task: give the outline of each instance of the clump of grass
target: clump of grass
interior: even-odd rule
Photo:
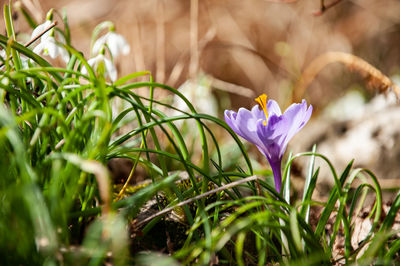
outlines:
[[[5,5],[4,14],[8,36],[0,35],[0,46],[6,52],[0,72],[0,149],[3,155],[0,165],[3,176],[0,182],[0,256],[2,264],[81,264],[100,265],[111,263],[119,265],[142,264],[164,260],[163,255],[139,253],[150,248],[139,243],[159,241],[158,252],[170,252],[169,265],[178,261],[185,264],[264,264],[277,262],[287,264],[388,263],[399,257],[400,241],[392,237],[398,232],[391,230],[400,205],[400,195],[382,220],[382,191],[374,174],[364,169],[352,169],[352,161],[339,176],[327,158],[315,151],[289,157],[285,167],[282,195],[262,177],[254,175],[251,163],[243,145],[234,133],[223,121],[211,116],[197,113],[192,104],[176,89],[153,81],[151,73],[146,71],[133,73],[110,83],[105,74],[105,66],[91,67],[85,57],[71,46],[67,20],[63,18],[64,30],[55,29],[65,36],[66,43],[59,45],[68,51],[70,58],[65,67],[56,67],[27,47],[17,42],[12,22],[10,6]],[[368,190],[376,198],[369,216],[372,222],[370,230],[357,247],[352,245],[354,214],[361,208]],[[328,200],[322,203],[312,199],[320,169],[314,169],[314,159],[317,155],[325,160],[332,173],[335,183]],[[301,156],[311,157],[302,199],[290,198],[291,162]],[[107,165],[113,158],[126,158],[132,161],[132,171],[121,190],[114,187]],[[232,137],[240,155],[235,163],[226,157],[219,140],[214,133],[213,128],[221,128]],[[127,193],[127,188],[132,185],[129,181],[138,165],[143,167],[151,183],[131,194]],[[184,112],[153,96],[162,90],[183,99],[190,111]],[[192,145],[174,122],[192,120],[199,140]],[[184,227],[176,243],[170,243],[171,236],[167,229],[156,234],[157,228],[164,228],[168,221],[175,228],[179,222]],[[343,236],[344,248],[334,255],[333,248],[339,236]],[[154,215],[143,216],[151,199],[155,199]],[[119,111],[113,110],[111,103],[117,99],[124,108]],[[173,212],[181,214],[177,222],[166,215]],[[179,183],[184,175],[190,180],[184,188]],[[147,88],[147,97],[137,93],[138,88]],[[323,208],[321,214],[312,213],[315,206]],[[128,126],[134,128],[123,134],[117,134]],[[311,215],[318,216],[318,222],[312,224]],[[178,115],[167,115],[170,110],[180,111]],[[360,185],[351,185],[358,178],[362,181]],[[192,156],[192,150],[199,152],[202,156]],[[84,65],[88,75],[81,73]],[[332,230],[325,230],[329,222]],[[370,178],[373,185],[364,180]]]

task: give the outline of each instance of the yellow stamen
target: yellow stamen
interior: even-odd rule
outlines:
[[[266,117],[266,121],[263,122],[263,123],[265,126],[268,121],[268,117],[267,106],[267,98],[268,98],[266,94],[263,94],[261,95],[254,100],[260,105],[260,106],[264,112]]]

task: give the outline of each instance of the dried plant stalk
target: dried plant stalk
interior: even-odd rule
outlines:
[[[163,1],[158,1],[157,4],[156,10],[157,14],[156,21],[156,59],[157,57],[156,66],[156,78],[157,82],[161,83],[165,83],[166,71],[165,48],[166,44],[165,37],[165,5]]]
[[[190,5],[190,57],[189,74],[190,78],[194,78],[198,72],[199,60],[198,38],[198,19],[199,5],[198,0],[191,0]]]
[[[394,91],[398,99],[400,99],[400,88],[389,78],[376,68],[364,60],[354,55],[342,52],[329,52],[321,55],[311,62],[305,70],[297,83],[293,92],[293,101],[299,101],[303,96],[306,89],[314,79],[317,74],[326,66],[331,63],[340,62],[346,65],[349,69],[354,70],[360,73],[371,87],[378,89],[380,93],[387,92],[391,89]]]

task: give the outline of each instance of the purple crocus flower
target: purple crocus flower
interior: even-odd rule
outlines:
[[[255,99],[259,104],[261,109],[256,105],[251,110],[251,111],[241,107],[237,113],[227,109],[224,114],[226,123],[231,127],[233,131],[243,138],[257,146],[257,147],[266,157],[271,166],[274,176],[276,190],[280,193],[282,180],[281,173],[281,162],[288,143],[293,136],[301,130],[311,117],[312,110],[312,106],[307,107],[306,101],[303,98],[302,103],[293,104],[282,114],[279,106],[275,100],[267,100],[267,96],[264,94]]]

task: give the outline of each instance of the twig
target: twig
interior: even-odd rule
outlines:
[[[313,12],[313,15],[316,16],[320,16],[325,12],[326,12],[327,9],[331,8],[343,0],[335,0],[330,3],[326,5],[324,0],[319,1],[321,2],[320,10]]]
[[[239,95],[250,98],[254,98],[255,94],[254,91],[248,88],[235,84],[231,83],[215,78],[211,76],[207,76],[207,78],[211,80],[211,84],[214,88],[231,93]]]
[[[358,72],[365,78],[371,87],[376,88],[381,92],[386,92],[390,89],[392,89],[399,100],[400,98],[400,87],[393,83],[390,78],[385,75],[373,66],[364,60],[354,55],[342,52],[330,52],[323,54],[313,60],[303,72],[293,91],[293,100],[296,101],[300,100],[303,96],[306,89],[314,79],[319,72],[326,66],[331,63],[340,62],[344,64],[349,68]]]
[[[57,21],[55,21],[51,24],[39,34],[24,45],[26,47],[30,46],[30,45],[41,37],[48,31],[57,25]]]
[[[41,37],[47,32],[51,29],[57,25],[57,21],[55,21],[40,33],[25,44],[24,43],[24,47],[28,47],[29,46],[36,41]],[[4,63],[2,63],[1,65],[0,63],[0,68],[4,66]],[[9,59],[10,61],[12,58],[12,56],[10,56]]]
[[[247,182],[253,181],[258,179],[259,178],[255,175],[236,181],[206,192],[189,199],[181,202],[176,205],[166,208],[161,211],[150,216],[142,220],[134,225],[138,228],[155,218],[161,216],[162,216],[170,212],[176,208],[181,207],[190,203],[208,196],[215,193],[234,187]]]

